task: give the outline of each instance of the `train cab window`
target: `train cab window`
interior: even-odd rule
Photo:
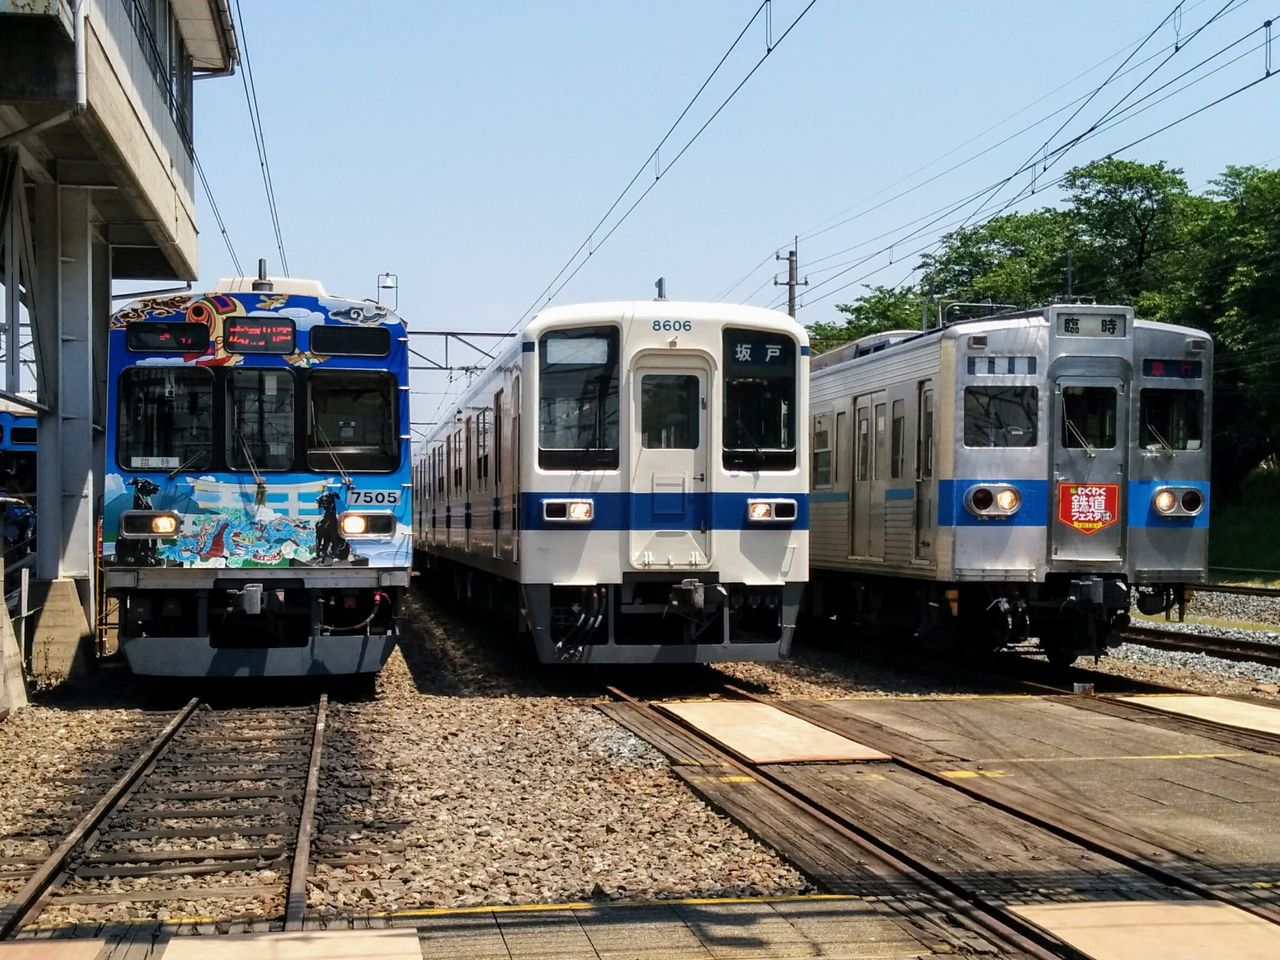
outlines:
[[[1140,446],[1147,450],[1160,451],[1201,450],[1203,441],[1203,392],[1198,390],[1144,389],[1140,391]]]
[[[641,378],[641,398],[640,425],[642,446],[647,449],[696,449],[699,445],[700,405],[700,385],[698,377],[689,375],[647,374]]]
[[[796,343],[791,337],[777,332],[727,328],[723,335],[724,389],[723,444],[723,464],[726,469],[788,470],[796,467]]]
[[[312,470],[363,471],[390,471],[399,467],[400,449],[398,430],[398,388],[394,376],[382,371],[337,370],[311,372],[308,385],[307,467]]]
[[[117,458],[123,468],[133,470],[160,470],[205,469],[211,465],[213,449],[213,376],[210,370],[179,367],[130,367],[121,375],[119,393],[119,425]]]
[[[619,464],[619,331],[612,327],[589,327],[549,332],[541,338],[539,349],[539,464],[544,469],[615,469]]]
[[[1061,445],[1067,449],[1113,449],[1116,444],[1116,416],[1117,398],[1116,389],[1109,387],[1067,386],[1062,389]]]
[[[1038,406],[1038,388],[1030,386],[966,387],[964,397],[964,446],[975,448],[1018,447],[1033,447],[1037,444]]]
[[[227,461],[232,470],[260,471],[287,470],[294,466],[296,428],[295,421],[295,390],[293,377],[289,371],[257,368],[232,370],[227,381]]]
[[[812,486],[816,488],[823,487],[830,487],[832,483],[833,446],[831,428],[831,414],[827,414],[814,417],[812,473]]]

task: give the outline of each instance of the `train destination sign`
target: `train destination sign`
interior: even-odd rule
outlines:
[[[259,353],[274,354],[288,354],[294,352],[296,335],[295,324],[291,319],[271,317],[235,317],[224,320],[224,346],[228,352],[243,354]]]
[[[1075,315],[1058,315],[1058,334],[1064,336],[1122,338],[1126,336],[1126,317],[1122,314],[1112,315],[1093,314]]]
[[[1115,523],[1119,514],[1119,485],[1114,483],[1087,484],[1061,483],[1059,487],[1058,508],[1058,519],[1064,524],[1085,535],[1091,535]]]
[[[209,329],[207,325],[200,323],[161,321],[138,321],[128,325],[126,332],[127,346],[133,352],[205,353],[209,345]]]

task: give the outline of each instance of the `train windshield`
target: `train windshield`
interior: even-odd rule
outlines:
[[[975,448],[1018,447],[1033,447],[1037,445],[1038,403],[1038,388],[1030,386],[966,387],[964,397],[964,446]]]
[[[134,470],[167,470],[208,468],[212,461],[213,417],[213,376],[208,370],[171,367],[133,367],[124,371],[120,379],[119,407],[118,461],[124,468]]]
[[[1143,389],[1140,394],[1140,446],[1148,450],[1186,451],[1202,449],[1203,392],[1198,390]]]
[[[283,370],[242,369],[231,371],[227,384],[227,458],[230,469],[254,472],[291,469],[294,464],[296,426],[294,417],[295,387],[291,373]]]
[[[335,370],[311,372],[308,383],[307,468],[320,471],[391,471],[398,467],[400,459],[398,423],[398,391],[394,375],[381,371]]]
[[[751,469],[778,470],[793,469],[796,464],[796,342],[787,335],[775,332],[729,328],[723,334],[724,364],[723,464],[726,469]]]
[[[1061,439],[1062,447],[1068,449],[1113,449],[1116,444],[1117,393],[1115,389],[1110,387],[1069,386],[1062,389],[1062,416]]]
[[[539,368],[539,465],[545,469],[567,469],[618,468],[619,461],[619,332],[613,327],[594,327],[551,332],[541,338]]]

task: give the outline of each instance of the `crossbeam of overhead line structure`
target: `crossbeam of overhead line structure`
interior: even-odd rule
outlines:
[[[474,373],[484,369],[484,364],[471,364],[456,366],[450,363],[449,354],[449,340],[455,340],[491,361],[496,359],[496,354],[471,341],[477,338],[492,338],[503,339],[516,336],[511,332],[461,331],[424,331],[410,330],[409,336],[429,336],[442,337],[444,341],[444,362],[440,363],[413,348],[409,348],[410,353],[426,362],[429,366],[411,366],[410,370],[437,371],[448,371]]]

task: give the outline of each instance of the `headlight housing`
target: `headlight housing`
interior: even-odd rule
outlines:
[[[120,517],[119,534],[122,538],[135,539],[172,538],[178,536],[181,528],[181,518],[176,512],[168,511],[127,510],[123,512]]]
[[[1021,493],[1016,487],[1009,484],[991,483],[974,485],[966,491],[964,499],[965,506],[971,514],[986,519],[991,519],[1011,516],[1017,513],[1021,506]]]
[[[572,499],[554,499],[542,501],[543,519],[550,522],[572,524],[588,524],[594,520],[594,501],[589,498],[574,498]]]
[[[392,514],[385,513],[344,512],[339,519],[339,528],[344,538],[386,538],[394,534],[396,521]]]
[[[752,524],[787,524],[794,523],[797,517],[798,509],[798,503],[795,499],[775,498],[771,499],[747,499],[747,521]]]
[[[1153,494],[1151,504],[1154,511],[1162,517],[1194,517],[1203,512],[1205,505],[1205,495],[1200,489],[1193,487],[1184,487],[1169,486],[1157,488]]]

